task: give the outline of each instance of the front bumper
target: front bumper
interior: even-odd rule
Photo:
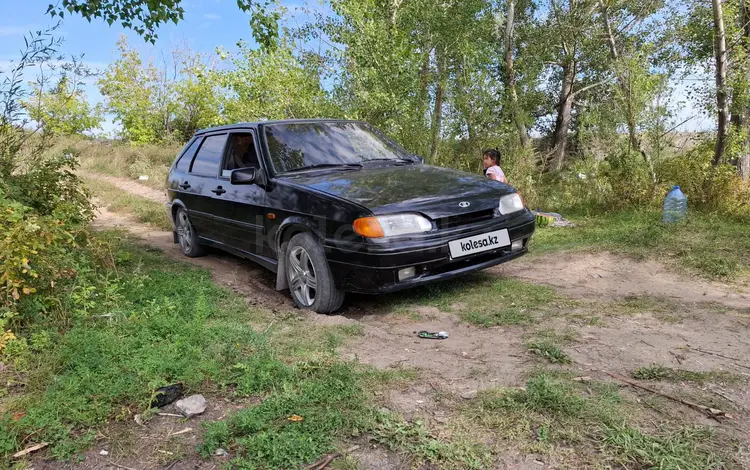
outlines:
[[[507,221],[490,221],[454,231],[450,234],[426,240],[408,241],[383,246],[364,244],[343,246],[339,243],[326,243],[326,252],[331,270],[337,287],[347,292],[370,293],[387,293],[447,279],[500,264],[524,255],[527,251],[527,244],[534,231],[535,223],[533,216],[527,212]],[[482,234],[499,229],[508,229],[510,241],[523,240],[523,247],[515,252],[508,246],[455,259],[451,258],[448,246],[449,241]],[[398,281],[398,271],[408,267],[415,267],[415,276],[403,281]]]

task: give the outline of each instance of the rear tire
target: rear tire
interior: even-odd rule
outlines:
[[[301,233],[294,236],[289,242],[285,253],[286,259],[286,274],[289,287],[293,299],[297,307],[325,314],[334,312],[340,308],[343,303],[345,294],[336,286],[323,249],[318,241],[309,233]]]
[[[190,221],[187,212],[184,208],[181,207],[177,209],[175,216],[175,224],[177,237],[182,253],[188,257],[198,257],[205,254],[205,248],[199,244],[199,239],[194,227]]]

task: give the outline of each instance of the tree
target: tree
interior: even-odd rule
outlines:
[[[241,42],[239,52],[231,58],[234,68],[217,74],[221,84],[229,92],[225,107],[225,119],[233,122],[272,119],[328,117],[335,117],[341,114],[322,87],[318,71],[312,66],[303,62],[293,54],[291,45],[283,38],[276,47],[270,48],[251,49],[247,44]]]
[[[727,87],[727,48],[722,6],[720,0],[712,0],[712,6],[714,22],[714,35],[715,45],[714,49],[715,57],[715,75],[717,110],[717,136],[713,162],[714,167],[722,163],[722,161],[726,148],[729,123],[729,111]]]
[[[516,71],[514,61],[515,47],[515,20],[516,4],[515,0],[506,0],[506,11],[504,32],[503,36],[504,46],[504,54],[503,69],[505,81],[506,93],[506,101],[509,106],[513,121],[517,129],[520,143],[523,148],[529,146],[529,137],[519,104],[516,82]]]
[[[658,76],[649,69],[649,57],[639,51],[646,49],[644,41],[634,41],[634,38],[628,36],[628,31],[632,30],[660,8],[660,2],[651,1],[645,4],[631,1],[603,0],[600,4],[600,15],[620,95],[624,104],[625,120],[628,132],[629,148],[639,153],[648,167],[650,177],[656,184],[656,175],[651,157],[643,144],[637,128],[640,116],[647,107],[647,101],[653,98],[653,94],[648,91],[654,88],[650,77]],[[620,53],[623,42],[625,47],[625,57]],[[634,46],[635,51],[627,46]]]
[[[75,81],[64,75],[59,80],[52,90],[46,92],[40,83],[32,83],[32,92],[29,98],[24,101],[24,106],[30,117],[40,125],[44,131],[52,135],[79,135],[98,128],[103,120],[100,110],[90,106],[85,93]]]
[[[124,37],[118,41],[120,57],[108,67],[98,84],[104,98],[107,111],[114,115],[116,121],[122,125],[124,138],[136,143],[150,143],[174,139],[182,141],[190,137],[197,129],[221,123],[220,109],[222,105],[222,95],[212,75],[212,62],[202,55],[194,53],[185,48],[172,50],[171,57],[163,57],[160,66],[156,66],[156,60],[152,57],[146,63],[135,50],[129,49]]]

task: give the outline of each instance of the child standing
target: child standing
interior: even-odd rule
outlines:
[[[500,161],[500,155],[498,149],[488,149],[483,151],[483,165],[485,174],[488,178],[502,182],[507,184],[508,182],[502,170],[499,165]]]

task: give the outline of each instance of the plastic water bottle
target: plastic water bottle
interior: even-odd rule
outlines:
[[[685,218],[687,210],[687,197],[682,192],[679,186],[675,185],[665,197],[663,205],[663,223],[672,223],[677,222]]]

